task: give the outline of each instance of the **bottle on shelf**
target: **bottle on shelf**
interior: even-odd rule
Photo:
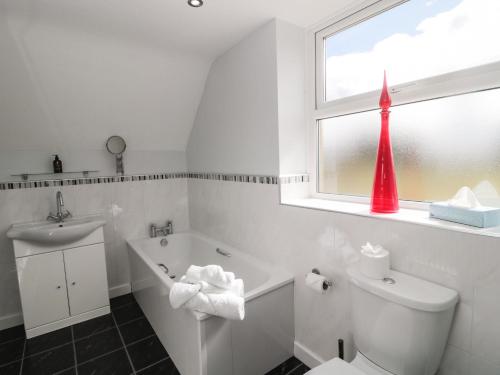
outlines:
[[[58,155],[56,153],[53,163],[53,169],[54,173],[63,173],[63,164],[61,160],[60,160]]]

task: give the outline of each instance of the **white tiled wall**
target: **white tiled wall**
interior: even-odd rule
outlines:
[[[192,228],[260,257],[284,266],[296,275],[295,303],[296,341],[325,360],[337,354],[337,338],[344,338],[348,346],[347,355],[352,358],[353,353],[350,320],[348,284],[345,271],[346,267],[356,261],[360,245],[367,241],[381,244],[392,252],[393,268],[456,289],[460,294],[460,301],[440,374],[452,375],[500,375],[500,240],[404,223],[278,205],[278,186],[196,180],[189,180],[189,209]],[[316,266],[321,272],[335,279],[336,288],[326,296],[315,294],[304,286],[304,274]]]
[[[183,231],[189,228],[187,189],[187,179],[172,179],[167,180],[100,184],[30,189],[0,191],[0,318],[19,313],[21,309],[18,291],[14,257],[11,242],[5,235],[11,223],[30,221],[44,220],[50,211],[55,211],[55,195],[58,190],[62,190],[66,208],[75,216],[91,214],[103,214],[108,222],[104,228],[109,286],[112,289],[129,284],[129,272],[126,239],[148,236],[148,225],[152,222],[165,223],[167,219],[173,220],[175,231]]]
[[[347,345],[347,357],[351,359],[354,353],[351,334],[349,296],[346,268],[357,260],[359,247],[366,241],[382,244],[391,251],[394,268],[458,290],[461,298],[442,365],[441,375],[500,375],[500,301],[500,243],[498,239],[431,228],[406,223],[318,211],[279,205],[278,185],[270,185],[191,179],[103,184],[62,187],[66,206],[75,215],[100,213],[106,216],[105,237],[107,254],[109,283],[111,288],[127,284],[129,280],[125,239],[146,236],[149,223],[174,219],[175,230],[182,231],[190,227],[288,269],[296,275],[295,302],[296,341],[320,358],[327,359],[337,354],[337,338],[344,338]],[[5,233],[10,223],[44,219],[49,211],[54,209],[56,188],[0,191],[0,317],[18,313],[20,309],[13,253]],[[315,294],[304,286],[304,275],[315,266],[335,281],[335,288],[326,296]]]

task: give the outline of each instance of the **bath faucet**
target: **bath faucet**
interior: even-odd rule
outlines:
[[[169,220],[166,225],[167,226],[159,227],[155,224],[154,223],[150,225],[150,237],[155,239],[158,235],[165,236],[172,234],[173,234],[173,222]]]
[[[58,223],[62,222],[67,218],[72,216],[70,212],[69,211],[64,209],[64,203],[63,196],[61,191],[58,191],[56,195],[57,213],[55,214],[49,213],[47,220],[51,220],[56,222]]]

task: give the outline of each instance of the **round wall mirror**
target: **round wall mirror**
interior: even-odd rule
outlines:
[[[106,145],[107,150],[112,154],[117,155],[121,154],[125,151],[126,147],[126,143],[124,139],[122,137],[118,136],[114,135],[116,136],[112,136],[107,140]]]
[[[116,173],[122,175],[124,174],[123,156],[123,152],[124,152],[126,148],[126,144],[125,140],[121,137],[116,135],[110,137],[106,142],[106,148],[111,154],[115,155],[116,161]]]

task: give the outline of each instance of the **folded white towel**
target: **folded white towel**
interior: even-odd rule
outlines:
[[[231,272],[224,272],[220,266],[208,266],[208,272],[202,272],[207,267],[190,266],[186,274],[177,282],[172,287],[170,291],[170,302],[173,308],[176,309],[181,307],[218,316],[229,319],[240,320],[244,319],[245,312],[244,287],[243,279],[234,279],[234,274]],[[214,282],[225,287],[223,288],[213,283]]]
[[[229,290],[236,295],[242,297],[244,297],[244,283],[242,279],[235,279],[231,286]]]
[[[201,289],[201,284],[197,283],[198,284],[193,284],[181,282],[177,282],[173,284],[173,285],[170,291],[169,297],[171,305],[174,309],[176,309],[182,306],[191,299],[199,293]]]
[[[205,281],[193,281],[186,276],[182,276],[178,282],[183,283],[194,285],[192,284],[197,285],[201,288],[198,290],[206,294],[219,294],[229,292],[231,292],[238,296],[243,297],[244,295],[244,284],[242,279],[235,279],[230,286],[226,289],[219,288],[214,285],[210,284]]]
[[[186,278],[191,282],[205,281],[208,283],[216,286],[223,289],[229,289],[234,281],[235,277],[234,273],[230,272],[225,272],[221,266],[217,265],[210,265],[203,267],[191,265],[188,269],[186,273]]]
[[[199,292],[186,303],[184,307],[196,311],[234,320],[243,320],[245,315],[245,303],[244,298],[231,293],[223,293],[207,294]]]

